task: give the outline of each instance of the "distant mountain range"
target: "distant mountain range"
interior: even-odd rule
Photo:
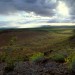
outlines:
[[[66,26],[68,25],[64,26],[53,26],[47,25],[43,25],[43,26],[32,28],[22,28],[25,29],[29,29],[42,28],[75,28],[75,26]],[[21,28],[0,28],[0,30],[5,30],[18,29],[23,29]]]
[[[43,28],[75,28],[75,26],[52,26],[48,25],[44,25],[40,27]]]

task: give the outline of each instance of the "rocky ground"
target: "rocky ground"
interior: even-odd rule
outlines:
[[[47,60],[41,60],[43,61],[36,63],[38,62],[34,63],[36,62],[28,62],[30,61],[22,62],[16,62],[14,68],[9,70],[6,69],[6,64],[5,63],[1,63],[0,66],[0,75],[73,75],[75,74],[71,74],[66,65],[66,63],[58,63],[53,61]]]

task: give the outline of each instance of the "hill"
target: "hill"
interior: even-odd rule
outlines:
[[[75,73],[74,67],[75,67],[73,62],[75,61],[74,56],[75,58],[75,47],[74,38],[75,40],[74,32],[74,28],[66,28],[62,27],[64,28],[57,27],[59,28],[54,27],[53,29],[53,27],[49,28],[44,27],[42,28],[38,28],[22,29],[9,29],[1,30],[0,33],[0,71],[1,69],[0,75],[2,74],[7,75],[27,75],[25,74],[30,75],[42,75],[40,74],[45,75],[70,75]]]

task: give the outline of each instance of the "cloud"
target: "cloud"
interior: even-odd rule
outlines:
[[[65,0],[66,3],[69,8],[69,11],[72,19],[73,18],[74,20],[75,14],[75,0]]]
[[[71,23],[75,22],[73,19],[73,21],[70,19],[61,19],[57,18],[59,19],[52,19],[47,22],[50,23]]]
[[[53,16],[55,13],[54,9],[55,9],[57,4],[56,0],[0,0],[0,14],[7,14],[19,11],[32,12],[36,13],[37,15],[48,16]]]
[[[15,13],[19,11],[32,12],[33,12],[38,15],[45,16],[54,16],[56,14],[55,10],[58,4],[58,2],[59,0],[0,0],[0,14],[8,14]],[[74,11],[75,13],[75,0],[60,0],[61,1],[67,2],[66,3],[69,8],[71,16],[73,17],[75,15]]]
[[[23,25],[23,26],[27,26],[29,27],[30,25],[33,26],[33,24],[37,24],[38,25],[42,23],[42,24],[46,23],[50,24],[51,23],[65,23],[63,22],[68,23],[74,23],[75,21],[75,0],[0,0],[0,27],[4,26],[7,27],[14,27],[18,26],[16,27]],[[56,9],[58,5],[59,1],[61,1],[65,2],[69,9],[69,13],[70,17],[63,17],[60,15],[59,14],[56,10]],[[2,17],[4,18],[1,18]]]
[[[10,22],[5,21],[0,21],[0,26],[6,25]]]
[[[55,10],[58,4],[58,2],[59,0],[0,0],[0,14],[7,14],[16,13],[18,11],[33,12],[37,14],[37,15],[46,16],[54,16],[56,14]],[[72,18],[75,14],[75,0],[60,0],[61,1],[67,2],[65,3],[68,5],[70,12],[70,13],[72,16]]]

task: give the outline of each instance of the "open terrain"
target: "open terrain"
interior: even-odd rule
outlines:
[[[75,73],[75,29],[73,28],[46,28],[42,27],[42,28],[23,29],[14,29],[0,30],[0,75],[74,75]]]

